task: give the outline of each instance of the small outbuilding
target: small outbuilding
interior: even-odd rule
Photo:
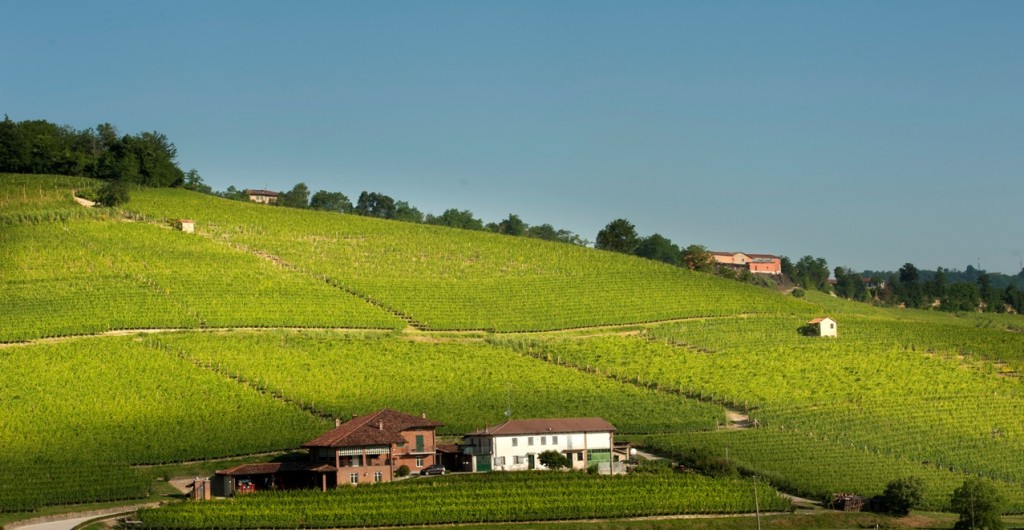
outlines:
[[[828,317],[821,318],[816,318],[808,322],[806,327],[809,335],[824,337],[837,337],[837,325],[836,321]]]
[[[185,233],[194,233],[195,229],[195,224],[193,220],[189,219],[180,219],[175,223],[178,229]]]

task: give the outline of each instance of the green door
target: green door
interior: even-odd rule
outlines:
[[[528,469],[532,470],[535,469],[535,455],[533,454],[529,454],[528,457]]]
[[[492,470],[491,459],[489,455],[484,455],[476,457],[476,465],[477,463],[476,472],[488,472]]]
[[[422,435],[416,435],[415,439],[416,445],[416,452],[424,452],[424,436]]]

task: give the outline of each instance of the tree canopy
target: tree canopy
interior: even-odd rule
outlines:
[[[177,149],[165,135],[156,131],[120,136],[112,125],[104,123],[93,129],[77,130],[69,126],[61,126],[42,120],[15,122],[6,116],[0,124],[0,172],[73,175],[112,180],[121,180],[126,183],[158,187],[179,186],[185,183],[185,173],[176,165]]]
[[[611,221],[605,228],[598,232],[595,244],[595,248],[630,254],[634,252],[640,242],[634,225],[627,220],[622,218]]]
[[[1002,530],[1004,525],[1000,517],[1004,500],[995,488],[992,483],[977,477],[968,477],[963,484],[953,492],[950,502],[952,510],[960,516],[958,521],[954,527],[955,530]]]

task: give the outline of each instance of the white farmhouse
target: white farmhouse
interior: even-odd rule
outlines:
[[[545,469],[539,460],[539,454],[548,451],[559,451],[567,457],[572,468],[585,469],[591,465],[612,462],[613,434],[617,429],[601,417],[585,418],[533,419],[509,420],[498,425],[475,431],[465,435],[462,450],[462,468],[467,471],[485,471]]]

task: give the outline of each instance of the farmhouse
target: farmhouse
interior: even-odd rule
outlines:
[[[263,204],[271,204],[276,203],[279,195],[279,193],[274,191],[258,189],[246,189],[245,192],[249,200],[255,202]]]
[[[510,420],[492,427],[488,427],[466,434],[462,446],[462,469],[467,471],[515,470],[546,469],[538,460],[539,454],[548,451],[559,451],[568,458],[572,468],[585,469],[594,464],[613,462],[613,434],[616,430],[614,426],[602,418],[592,417],[588,418],[532,419]]]
[[[717,252],[710,252],[715,261],[716,265],[743,270],[744,269],[752,273],[778,275],[782,273],[781,266],[781,258],[768,254],[750,254],[739,252]]]
[[[316,488],[325,490],[347,484],[353,485],[392,481],[403,466],[411,473],[435,464],[435,429],[444,424],[427,418],[425,414],[416,416],[388,409],[383,409],[368,415],[356,417],[347,422],[336,421],[336,427],[303,445],[308,451],[308,462],[276,462],[256,464],[246,464],[217,472],[213,484],[214,495],[226,496],[265,489]]]
[[[837,337],[837,325],[836,321],[828,317],[824,317],[822,318],[816,318],[808,322],[807,326],[811,330],[813,335],[824,337]]]

